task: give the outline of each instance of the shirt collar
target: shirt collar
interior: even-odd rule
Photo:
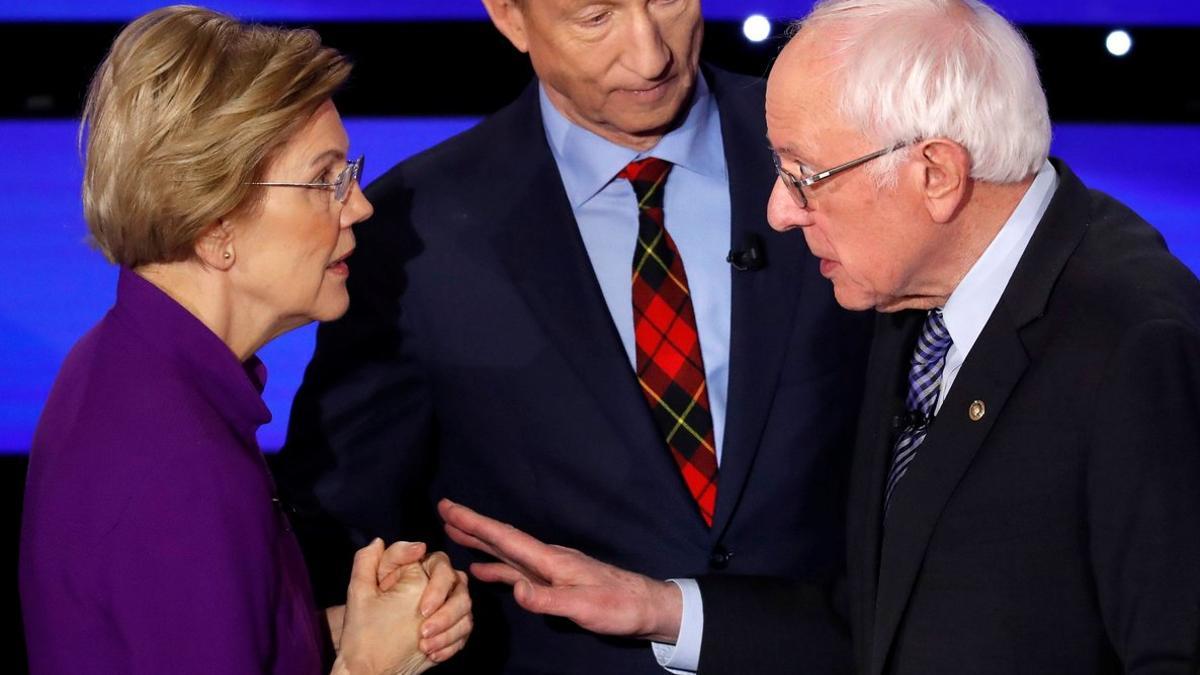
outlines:
[[[546,136],[560,172],[572,208],[579,208],[603,189],[629,162],[648,157],[656,157],[698,174],[724,179],[727,175],[717,105],[702,74],[698,74],[688,113],[682,124],[668,133],[651,149],[641,152],[621,146],[573,123],[554,107],[546,94],[544,85],[539,86],[539,100]]]
[[[1056,172],[1050,162],[1046,161],[1013,212],[992,241],[949,297],[942,311],[945,322],[956,349],[961,355],[968,353],[992,314],[1038,224],[1046,211],[1058,184]]]

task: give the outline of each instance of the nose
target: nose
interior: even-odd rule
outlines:
[[[631,35],[623,54],[625,66],[644,80],[653,81],[663,76],[670,66],[672,59],[670,48],[664,40],[658,21],[647,8],[643,7],[632,16]]]
[[[344,229],[370,218],[374,211],[373,207],[361,189],[360,185],[356,181],[342,210],[339,226]]]
[[[812,219],[810,210],[801,207],[783,184],[783,179],[777,175],[767,206],[767,215],[770,226],[777,231],[782,232],[811,225]]]

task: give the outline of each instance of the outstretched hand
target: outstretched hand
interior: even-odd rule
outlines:
[[[506,583],[512,586],[515,602],[530,612],[564,617],[593,632],[606,635],[634,637],[669,643],[676,642],[682,611],[682,595],[675,585],[621,569],[594,559],[574,549],[544,543],[512,526],[482,515],[462,505],[444,499],[437,505],[448,536],[458,544],[484,552],[496,558],[498,562],[471,564],[471,573],[482,581]]]

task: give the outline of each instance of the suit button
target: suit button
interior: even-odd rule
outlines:
[[[709,568],[717,570],[722,570],[726,569],[730,561],[733,556],[732,552],[727,551],[723,546],[717,545],[710,554],[709,563]]]

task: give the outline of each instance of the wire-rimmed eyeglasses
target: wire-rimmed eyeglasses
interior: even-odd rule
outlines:
[[[908,142],[902,142],[888,147],[803,178],[798,178],[783,167],[781,158],[772,149],[772,156],[776,170],[785,187],[801,208],[808,209],[808,199],[803,189],[845,171],[907,146]]]
[[[354,184],[360,181],[366,155],[361,155],[355,160],[349,161],[344,169],[340,171],[332,182],[252,182],[248,185],[295,187],[332,190],[337,201],[344,204],[347,200]]]

